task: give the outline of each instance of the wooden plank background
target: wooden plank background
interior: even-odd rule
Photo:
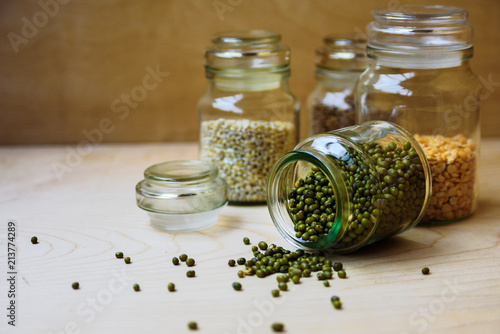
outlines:
[[[393,7],[418,1],[406,0],[303,1],[299,0],[265,1],[231,0],[157,0],[143,1],[121,0],[2,0],[0,4],[0,138],[0,144],[31,144],[76,143],[88,137],[97,142],[183,141],[197,139],[197,119],[196,104],[206,87],[203,65],[203,52],[213,33],[224,30],[257,28],[278,31],[292,50],[292,66],[291,89],[303,104],[315,85],[313,53],[325,34],[364,31],[374,8]],[[441,0],[432,1],[422,0],[417,3],[454,5],[469,9],[471,23],[475,28],[475,54],[472,64],[474,71],[487,81],[490,96],[482,102],[482,128],[484,136],[500,136],[500,115],[495,108],[500,102],[500,68],[497,63],[500,52],[500,2],[493,0]],[[138,103],[125,104],[119,100],[130,92],[145,93]],[[142,89],[144,78],[152,71],[161,72],[156,81],[147,82],[149,90]],[[305,136],[306,116],[303,111],[301,135]]]

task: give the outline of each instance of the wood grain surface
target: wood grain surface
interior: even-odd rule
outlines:
[[[277,285],[275,278],[237,277],[238,268],[227,266],[228,259],[252,258],[250,247],[243,244],[242,238],[248,236],[254,245],[261,240],[282,245],[291,250],[274,227],[265,206],[249,207],[227,206],[215,226],[199,232],[169,233],[156,230],[150,226],[145,213],[136,206],[134,188],[148,165],[167,160],[196,158],[196,144],[103,145],[91,147],[80,161],[68,154],[78,147],[0,147],[0,289],[0,333],[189,333],[187,322],[197,321],[200,333],[271,333],[270,325],[274,322],[284,322],[287,333],[500,333],[500,168],[500,140],[490,140],[483,143],[480,164],[480,200],[478,210],[472,218],[452,224],[433,227],[417,227],[406,233],[364,248],[354,253],[340,256],[328,255],[332,260],[344,262],[348,279],[333,278],[328,289],[315,278],[303,278],[300,285],[289,284],[290,291],[282,293],[279,298],[272,298],[270,293]],[[17,267],[16,303],[17,317],[15,329],[7,324],[8,291],[7,274],[7,225],[10,220],[16,223]],[[187,265],[173,266],[171,258],[185,252],[196,260],[196,278],[186,278]],[[343,303],[343,310],[335,310],[329,301],[332,295],[338,295]],[[113,255],[119,250],[133,260],[128,265]],[[53,165],[58,163],[68,167],[63,174],[54,173]],[[240,281],[244,288],[237,293],[230,285],[235,281]],[[177,292],[167,292],[168,282],[176,283]],[[421,275],[421,267],[430,267],[431,275]],[[34,246],[29,240],[35,234],[40,242]],[[71,283],[80,282],[80,290],[72,290]],[[136,293],[131,286],[140,283],[141,291]]]
[[[115,127],[98,139],[103,142],[127,142],[196,140],[198,135],[197,102],[207,88],[203,64],[203,51],[210,43],[210,36],[218,31],[260,28],[281,32],[283,43],[291,47],[291,89],[303,105],[316,84],[314,76],[314,50],[320,46],[325,35],[333,33],[362,33],[372,19],[371,12],[377,8],[397,8],[402,5],[417,3],[461,6],[470,12],[470,23],[475,27],[473,68],[485,84],[484,99],[481,103],[482,127],[484,136],[500,136],[500,115],[497,111],[500,100],[500,68],[497,63],[500,52],[500,2],[496,0],[347,0],[275,0],[271,1],[225,0],[157,0],[143,1],[121,0],[1,0],[0,5],[0,133],[0,144],[77,143],[86,138],[86,132],[98,129],[103,119],[110,119]],[[155,81],[149,81],[148,89],[144,89],[144,79],[156,68],[165,75]],[[302,111],[301,120],[303,138],[307,128],[307,114]]]

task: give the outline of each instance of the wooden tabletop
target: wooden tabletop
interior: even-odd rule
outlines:
[[[265,206],[249,207],[226,206],[215,226],[199,232],[167,233],[152,228],[145,213],[135,205],[135,188],[145,168],[152,164],[169,160],[197,158],[196,144],[171,144],[11,147],[0,147],[0,218],[1,226],[0,333],[190,333],[186,323],[196,321],[199,327],[197,333],[272,333],[270,327],[273,322],[283,322],[288,333],[500,333],[500,140],[483,140],[479,177],[480,199],[476,214],[470,219],[447,225],[431,227],[417,227],[406,233],[364,248],[354,253],[330,258],[344,263],[348,279],[334,278],[328,288],[314,277],[303,278],[300,285],[289,284],[289,291],[274,299],[270,291],[278,286],[274,275],[263,279],[255,277],[237,278],[238,268],[226,265],[228,260],[252,256],[250,248],[241,241],[248,236],[254,245],[262,240],[292,249],[277,232]],[[174,266],[170,259],[184,252],[196,260],[196,278],[186,278],[187,265]],[[333,309],[330,300],[331,295],[338,295],[344,304],[341,310]],[[114,257],[119,250],[132,259],[131,265]],[[14,304],[15,328],[8,324],[8,317]],[[243,291],[234,291],[231,285],[236,281],[242,282]],[[177,291],[173,293],[166,290],[169,282],[175,282]],[[421,275],[421,267],[430,267],[431,275]],[[15,251],[8,254],[9,241],[15,245]],[[71,284],[77,280],[81,289],[73,290]],[[31,236],[38,236],[38,245],[31,244]],[[140,284],[141,292],[133,291],[134,282]],[[8,234],[9,224],[16,237]]]

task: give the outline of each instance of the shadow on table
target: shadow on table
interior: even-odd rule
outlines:
[[[379,241],[369,245],[361,248],[351,253],[343,254],[346,258],[363,258],[365,259],[374,257],[378,258],[382,257],[391,256],[408,252],[428,247],[428,242],[421,242],[409,239],[404,237],[404,235],[399,236],[395,236],[385,239]]]
[[[491,217],[495,216],[496,218],[496,215],[492,214],[496,211],[498,214],[498,207],[500,207],[500,205],[499,201],[496,201],[489,198],[482,198],[480,197],[478,201],[478,206],[474,215],[475,216],[479,216],[483,217],[484,216]]]

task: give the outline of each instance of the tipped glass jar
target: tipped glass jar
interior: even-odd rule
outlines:
[[[367,53],[370,59],[368,68],[360,77],[356,88],[357,118],[358,123],[370,120],[385,120],[400,124],[413,134],[424,150],[431,166],[433,186],[433,192],[429,207],[421,223],[434,224],[450,222],[468,217],[475,211],[477,204],[477,159],[480,137],[479,113],[480,83],[470,67],[469,61],[472,56],[472,28],[467,22],[467,11],[458,7],[405,5],[395,10],[378,10],[373,13],[375,21],[369,24]]]
[[[316,50],[316,72],[317,86],[308,98],[307,106],[309,121],[309,135],[326,132],[353,125],[355,124],[355,113],[354,92],[355,84],[359,76],[366,68],[367,63],[366,50],[366,41],[362,36],[351,34],[353,35],[329,35],[324,38],[324,45]]]
[[[385,121],[373,121],[327,133],[311,136],[297,145],[294,150],[281,157],[271,171],[268,189],[268,207],[275,226],[288,242],[299,248],[311,251],[328,249],[336,253],[350,252],[381,239],[407,231],[417,224],[422,217],[428,205],[431,191],[430,167],[423,151],[414,138],[400,126]]]
[[[290,50],[280,43],[281,35],[272,32],[254,30],[217,33],[212,38],[213,45],[205,51],[206,75],[209,81],[208,90],[200,100],[198,106],[200,122],[200,159],[210,161],[218,166],[220,174],[227,182],[229,189],[228,197],[231,204],[258,204],[266,202],[266,184],[270,169],[279,157],[293,148],[298,139],[298,102],[288,89]]]

